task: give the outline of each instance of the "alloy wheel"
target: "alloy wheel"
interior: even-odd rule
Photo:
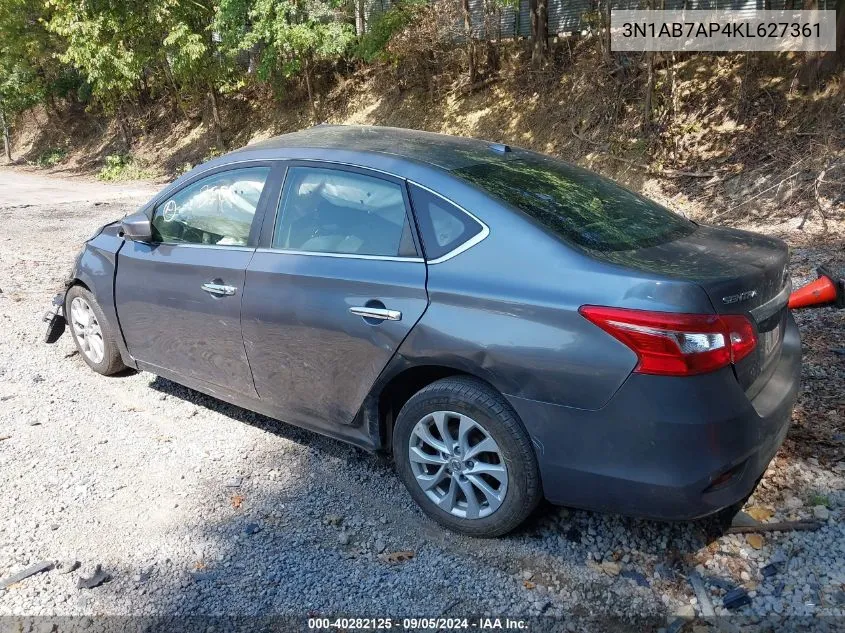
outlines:
[[[76,297],[72,300],[70,312],[70,321],[80,349],[91,362],[98,364],[102,362],[105,354],[105,349],[102,330],[94,312],[89,303],[83,297]]]
[[[422,418],[414,427],[410,437],[408,450],[411,469],[417,483],[429,499],[441,509],[459,518],[478,519],[491,515],[501,506],[507,493],[508,479],[507,467],[500,447],[482,425],[466,415],[449,411],[435,411]]]

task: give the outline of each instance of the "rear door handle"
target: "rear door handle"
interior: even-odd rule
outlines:
[[[349,311],[353,314],[367,318],[381,320],[400,321],[402,317],[402,313],[400,311],[387,309],[362,306],[358,306],[354,307],[350,307]]]
[[[237,287],[208,282],[201,285],[201,289],[204,291],[217,296],[232,296],[236,294]]]

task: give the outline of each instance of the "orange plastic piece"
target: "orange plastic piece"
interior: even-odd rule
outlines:
[[[807,285],[792,292],[788,301],[788,307],[791,309],[822,305],[835,302],[837,298],[837,288],[833,281],[827,276],[822,276],[815,281]]]

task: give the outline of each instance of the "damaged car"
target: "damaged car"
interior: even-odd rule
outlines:
[[[66,326],[87,366],[105,376],[130,368],[151,372],[211,396],[372,451],[392,452],[398,475],[424,512],[442,525],[470,536],[504,535],[522,523],[543,497],[555,504],[669,520],[687,520],[734,510],[749,496],[785,437],[800,384],[800,335],[789,310],[788,250],[784,242],[744,231],[700,225],[589,171],[532,152],[488,142],[392,128],[320,126],[251,145],[194,168],[124,220],[107,225],[84,244],[67,286],[54,302],[47,339],[55,341]]]

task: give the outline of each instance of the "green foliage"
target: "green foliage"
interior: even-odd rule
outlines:
[[[41,101],[44,97],[46,84],[54,73],[55,62],[49,57],[52,43],[40,20],[44,7],[36,0],[1,0],[0,5],[0,109],[8,122],[18,113]]]
[[[52,107],[61,99],[94,105],[119,114],[126,124],[125,104],[168,93],[180,104],[195,105],[209,94],[226,95],[251,82],[267,82],[275,86],[290,78],[304,77],[311,92],[311,78],[322,64],[340,60],[351,53],[366,62],[376,58],[395,33],[406,27],[415,8],[424,5],[426,0],[406,0],[385,13],[360,40],[355,36],[353,6],[349,0],[113,0],[0,0],[0,109],[11,121],[18,113],[40,102]]]
[[[52,167],[63,162],[67,157],[67,149],[60,147],[56,147],[47,149],[36,158],[35,163],[38,167],[45,168]]]
[[[65,51],[60,54],[60,60],[78,69],[90,84],[93,92],[107,107],[112,108],[132,92],[144,69],[144,57],[140,51],[147,39],[142,36],[149,25],[143,3],[126,4],[117,2],[89,3],[82,0],[48,0],[48,6],[53,12],[47,24],[48,30],[62,38],[66,45]]]
[[[826,495],[820,494],[815,494],[809,498],[809,506],[813,507],[821,505],[826,507],[831,508],[831,503],[829,499]]]
[[[105,160],[105,164],[98,174],[98,179],[105,181],[121,181],[147,179],[151,178],[155,175],[150,171],[142,166],[129,154],[118,153],[106,156]]]
[[[308,71],[308,64],[342,55],[355,38],[352,24],[343,21],[343,10],[332,0],[306,0],[299,2],[291,0],[256,0],[247,14],[252,27],[244,36],[242,51],[255,47],[262,49],[263,53],[258,74],[265,79],[277,73],[284,77],[289,77],[303,70]]]
[[[366,33],[359,37],[354,47],[353,52],[354,57],[365,62],[371,62],[384,57],[385,50],[391,39],[410,24],[421,9],[427,5],[426,0],[407,0],[392,5],[388,10],[378,15],[371,23]]]

